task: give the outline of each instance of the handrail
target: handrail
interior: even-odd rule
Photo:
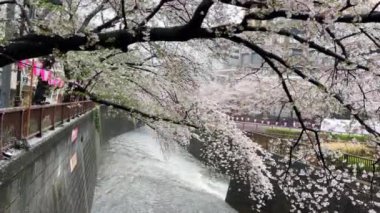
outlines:
[[[65,122],[84,113],[89,111],[95,107],[95,103],[90,101],[81,101],[77,102],[73,102],[50,105],[35,105],[30,107],[30,120],[28,117],[28,112],[29,108],[27,107],[4,108],[0,109],[0,150],[1,152],[15,145],[16,142],[23,140],[30,139],[34,137],[40,137],[48,130],[53,130],[56,126],[61,125]],[[0,153],[0,159],[4,156]]]

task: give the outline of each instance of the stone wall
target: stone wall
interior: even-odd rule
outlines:
[[[126,115],[122,113],[117,116],[109,116],[108,109],[103,107],[100,109],[96,109],[57,128],[53,131],[46,132],[42,138],[35,138],[29,141],[31,147],[29,151],[23,150],[9,160],[4,160],[0,161],[0,213],[7,213],[34,212],[43,213],[90,213],[91,209],[96,182],[97,168],[100,156],[100,145],[102,141],[106,141],[111,138],[130,130],[134,129],[134,125]],[[73,132],[78,131],[77,138],[73,137]]]
[[[43,138],[37,138],[30,140],[31,148],[27,151],[22,151],[10,160],[5,160],[1,162],[0,175],[0,212],[54,212],[58,213],[77,212],[85,213],[90,211],[96,179],[97,166],[95,162],[97,157],[97,147],[99,147],[99,133],[95,127],[94,116],[95,110],[59,127],[53,131],[47,132]],[[78,132],[77,137],[72,138],[72,134],[77,128]]]

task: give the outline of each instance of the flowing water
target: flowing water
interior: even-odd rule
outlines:
[[[237,212],[229,206],[224,201],[228,186],[228,180],[222,178],[210,173],[204,166],[188,153],[184,150],[176,146],[168,152],[163,152],[154,132],[147,128],[141,128],[112,139],[103,152],[104,157],[99,169],[94,201],[92,209],[92,213],[118,213],[129,212],[133,213],[138,212],[167,213],[176,212],[191,213],[200,212],[204,213]]]

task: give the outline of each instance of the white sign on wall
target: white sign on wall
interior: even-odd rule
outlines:
[[[72,173],[75,168],[77,164],[77,154],[76,151],[70,159],[70,170]]]

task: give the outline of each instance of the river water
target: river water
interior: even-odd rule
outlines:
[[[177,146],[173,146],[169,151],[163,152],[156,136],[153,131],[145,127],[130,132],[124,134],[112,139],[106,147],[104,147],[102,161],[98,173],[98,178],[95,193],[94,203],[92,209],[92,213],[120,213],[129,212],[133,213],[137,212],[168,213],[173,212],[193,213],[197,212],[201,213],[237,212],[224,202],[228,186],[228,180],[211,173],[204,166],[188,153],[184,150]]]

